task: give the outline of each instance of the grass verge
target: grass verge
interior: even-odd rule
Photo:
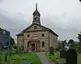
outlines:
[[[36,53],[23,53],[21,54],[14,54],[10,56],[10,64],[19,64],[23,62],[32,62],[32,64],[41,64],[40,60]],[[3,60],[5,59],[4,56],[5,55],[2,55],[1,58],[1,64],[8,64],[8,61]]]

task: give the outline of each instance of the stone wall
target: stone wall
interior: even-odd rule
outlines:
[[[50,47],[53,46],[51,47],[57,48],[58,47],[58,43],[57,38],[59,37],[57,37],[50,32],[49,34],[50,36],[49,40],[50,38]]]
[[[24,33],[24,42],[25,40],[24,45],[25,43],[24,47],[25,49],[24,50],[28,49],[27,48],[27,43],[32,40],[36,40],[34,39],[40,40],[40,50],[43,51],[47,51],[48,49],[48,31],[41,31],[37,32],[32,32]],[[45,47],[42,47],[42,42],[45,42]],[[41,35],[44,34],[44,36]],[[29,36],[30,37],[27,36],[28,34]]]
[[[23,50],[24,41],[24,37],[22,36],[17,36],[17,46],[18,50],[22,48]]]
[[[57,39],[57,37],[48,31],[37,31],[35,32],[30,32],[24,33],[24,36],[17,36],[17,43],[19,48],[20,48],[24,47],[24,51],[25,51],[29,50],[27,48],[27,43],[30,41],[35,40],[39,40],[40,42],[40,51],[48,51],[49,49],[49,47],[54,46],[52,47],[57,48],[58,44]],[[44,45],[46,46],[42,47],[42,42],[46,43]],[[44,36],[41,35],[44,34]],[[29,35],[29,36],[28,37],[28,35]]]

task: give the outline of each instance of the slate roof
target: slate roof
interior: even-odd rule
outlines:
[[[45,30],[50,32],[58,37],[58,36],[55,32],[48,28],[44,26],[39,24],[34,23],[32,24],[22,31],[21,33],[17,34],[17,36],[23,36],[24,34],[27,30],[28,29],[34,25],[37,25],[45,29]],[[38,31],[40,31],[39,29]],[[42,31],[42,30],[41,29],[41,31]]]

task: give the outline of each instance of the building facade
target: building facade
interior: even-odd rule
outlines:
[[[57,48],[58,46],[58,41],[57,43],[58,37],[58,36],[55,32],[48,28],[42,25],[41,26],[40,18],[40,14],[37,8],[37,3],[36,5],[36,9],[33,13],[33,19],[32,24],[22,31],[21,33],[17,34],[17,46],[18,50],[29,51],[49,51],[49,47]]]

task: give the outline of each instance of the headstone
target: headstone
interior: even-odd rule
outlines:
[[[54,55],[54,49],[55,48],[51,47],[49,49],[49,55]]]
[[[67,51],[66,62],[66,64],[77,64],[77,52],[73,49],[71,49]]]
[[[60,58],[66,58],[66,51],[65,50],[61,50],[60,53]]]

